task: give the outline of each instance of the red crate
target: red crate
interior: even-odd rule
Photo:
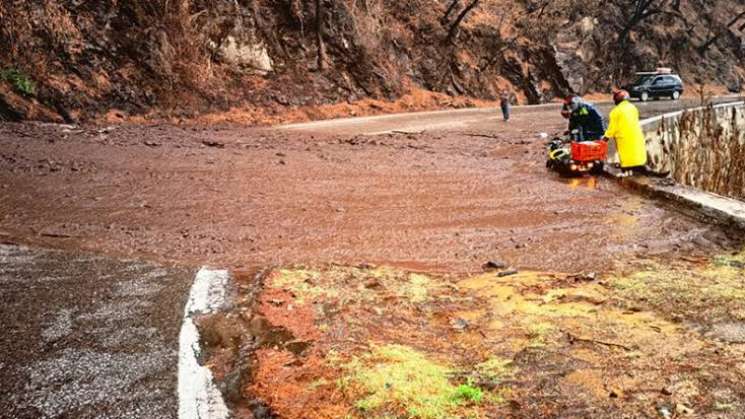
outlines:
[[[571,145],[571,155],[573,160],[582,162],[587,161],[605,160],[607,158],[608,146],[606,141],[590,141],[588,142],[573,142]]]

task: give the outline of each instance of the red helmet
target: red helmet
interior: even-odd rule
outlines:
[[[613,93],[613,99],[615,104],[618,104],[630,98],[628,91],[624,90],[618,90]]]
[[[580,96],[574,94],[567,96],[564,101],[564,104],[568,109],[570,113],[573,112],[577,111],[582,104],[583,101],[581,96]]]

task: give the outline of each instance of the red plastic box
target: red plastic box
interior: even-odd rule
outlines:
[[[581,162],[586,161],[591,161],[604,160],[607,158],[608,146],[607,142],[603,141],[590,141],[588,142],[573,142],[571,145],[571,152],[572,160]]]

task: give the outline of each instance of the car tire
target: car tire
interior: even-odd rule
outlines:
[[[678,100],[680,97],[680,92],[676,91],[674,91],[671,96],[672,100]]]
[[[647,102],[649,99],[649,94],[646,92],[642,92],[640,95],[640,101],[643,102]]]

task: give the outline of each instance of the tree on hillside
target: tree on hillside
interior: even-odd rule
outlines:
[[[318,70],[321,71],[325,69],[326,57],[325,45],[323,38],[323,0],[315,0],[316,30],[317,52],[317,62]]]
[[[642,22],[652,16],[662,13],[668,0],[634,0],[630,2],[626,1],[621,1],[616,3],[621,7],[621,10],[628,10],[632,11],[625,16],[625,21],[619,35],[618,40],[619,44],[622,48],[626,46],[631,31],[637,27]]]
[[[720,28],[701,45],[698,48],[699,52],[703,53],[714,43],[728,30],[736,24],[741,20],[744,21],[739,28],[739,30],[745,29],[745,9],[743,11],[736,15],[722,28]]]
[[[446,41],[449,43],[454,39],[458,31],[459,26],[468,14],[470,12],[478,6],[481,0],[472,0],[461,12],[453,23],[450,27]]]

